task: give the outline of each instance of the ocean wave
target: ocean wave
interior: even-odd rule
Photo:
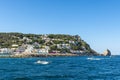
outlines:
[[[103,58],[86,58],[89,60],[101,60]]]
[[[88,57],[87,60],[100,60],[111,59],[112,57],[100,58],[92,57]]]

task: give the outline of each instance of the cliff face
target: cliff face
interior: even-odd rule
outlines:
[[[108,49],[104,51],[102,55],[105,56],[111,56],[111,51]]]

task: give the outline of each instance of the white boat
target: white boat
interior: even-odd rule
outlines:
[[[46,64],[50,63],[46,61],[42,61],[38,60],[38,61],[34,63],[41,64]]]

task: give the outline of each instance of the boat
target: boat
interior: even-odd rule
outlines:
[[[34,63],[41,64],[46,64],[50,63],[46,61],[42,61],[38,60],[38,61]]]

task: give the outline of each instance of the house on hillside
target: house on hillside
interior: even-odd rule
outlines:
[[[37,53],[42,54],[48,54],[50,49],[50,47],[49,46],[45,46],[37,51],[39,52]]]
[[[34,49],[35,48],[39,48],[40,46],[40,44],[36,42],[34,43],[33,44]]]
[[[15,44],[12,44],[12,48],[16,48],[20,45]]]
[[[49,52],[49,50],[44,48],[43,49],[39,49],[38,52],[38,54],[48,54]]]
[[[85,51],[81,50],[70,50],[71,53],[76,54],[80,54],[85,53]]]
[[[23,37],[22,41],[31,42],[32,42],[32,40],[26,37]]]
[[[16,49],[16,53],[21,53],[25,52],[25,47],[21,46]]]
[[[30,45],[27,45],[27,48],[24,53],[29,54],[31,54],[34,49],[34,46]]]
[[[64,48],[69,49],[71,48],[70,44],[57,44],[57,48],[59,49],[63,49],[61,48],[66,49]]]
[[[7,48],[1,48],[0,50],[0,54],[12,54],[13,52],[11,49]]]
[[[71,48],[70,44],[62,44],[62,47],[65,48],[70,49]]]
[[[69,44],[75,44],[75,41],[73,41],[69,40]]]

